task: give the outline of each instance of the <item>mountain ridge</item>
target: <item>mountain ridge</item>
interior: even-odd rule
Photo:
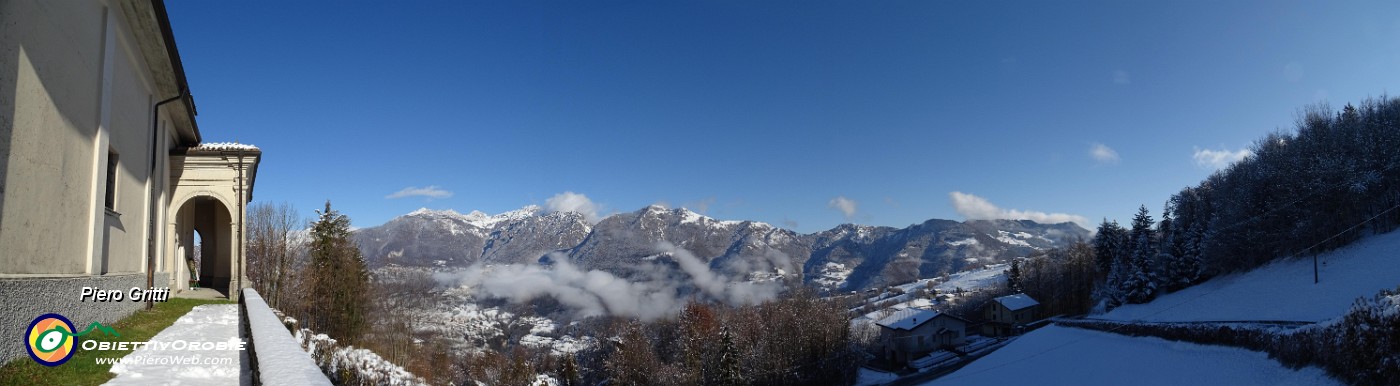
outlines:
[[[902,228],[845,223],[827,230],[804,234],[756,220],[719,220],[682,208],[671,209],[656,205],[608,216],[590,224],[584,215],[574,212],[548,211],[533,205],[495,215],[474,211],[464,214],[451,210],[418,209],[377,226],[357,230],[354,236],[370,266],[398,265],[452,268],[483,264],[532,264],[551,254],[562,254],[580,268],[601,270],[626,278],[649,274],[643,261],[654,261],[671,246],[688,251],[716,272],[737,281],[780,278],[810,283],[829,291],[862,289],[901,283],[1000,262],[1039,250],[1057,247],[1076,239],[1088,239],[1089,231],[1072,223],[1042,224],[1029,220],[955,220],[932,219]]]

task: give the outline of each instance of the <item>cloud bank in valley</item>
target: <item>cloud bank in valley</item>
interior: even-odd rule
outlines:
[[[473,265],[461,271],[434,274],[434,278],[445,285],[471,287],[484,295],[520,303],[547,296],[572,309],[582,317],[610,315],[650,320],[673,316],[694,294],[731,305],[755,304],[776,298],[784,288],[780,281],[757,282],[739,281],[713,271],[707,263],[687,250],[663,241],[656,245],[658,260],[668,256],[674,267],[658,262],[636,264],[639,281],[631,281],[601,270],[584,270],[572,264],[566,255],[557,252],[549,254],[549,264],[516,264],[493,266]],[[745,272],[749,270],[782,269],[791,273],[791,260],[780,252],[770,250],[758,259],[737,259],[732,268]],[[684,275],[674,275],[676,267]]]

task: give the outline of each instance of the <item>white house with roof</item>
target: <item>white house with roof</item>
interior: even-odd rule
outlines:
[[[1040,303],[1024,293],[1019,293],[996,298],[988,302],[983,308],[983,315],[982,334],[986,336],[1009,336],[1017,333],[1025,325],[1037,320],[1037,313]]]
[[[888,313],[882,317],[872,318],[879,331],[874,349],[879,352],[872,353],[884,361],[899,364],[905,364],[914,359],[922,357],[935,350],[945,347],[957,346],[965,343],[967,320],[941,312],[917,308],[903,308]]]

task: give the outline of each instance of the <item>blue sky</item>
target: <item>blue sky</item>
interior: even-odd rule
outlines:
[[[1167,196],[1211,174],[1210,160],[1225,161],[1273,129],[1291,130],[1298,108],[1323,100],[1335,106],[1400,89],[1400,3],[1188,2],[741,2],[190,2],[167,3],[206,140],[251,142],[265,150],[254,201],[287,201],[308,214],[328,198],[360,226],[373,226],[420,207],[497,213],[529,205],[592,204],[599,214],[632,211],[654,203],[688,207],[720,219],[754,219],[810,233],[846,222],[901,227],[933,218],[1003,217],[1128,219],[1140,203],[1158,213]]]

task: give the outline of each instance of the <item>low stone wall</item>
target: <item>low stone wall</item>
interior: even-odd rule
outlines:
[[[17,359],[28,359],[25,347],[25,330],[36,317],[49,313],[57,313],[67,318],[78,328],[83,328],[94,321],[109,325],[143,308],[145,302],[134,302],[127,298],[122,301],[103,302],[81,301],[80,296],[83,287],[91,287],[101,290],[119,290],[126,296],[132,287],[146,288],[146,273],[130,273],[93,276],[0,278],[0,364]],[[155,283],[168,283],[168,273],[156,273]]]
[[[247,341],[248,358],[254,385],[291,385],[330,386],[331,383],[309,354],[305,352],[287,328],[255,290],[249,288],[243,290],[239,300],[241,320],[240,327],[240,336]]]

